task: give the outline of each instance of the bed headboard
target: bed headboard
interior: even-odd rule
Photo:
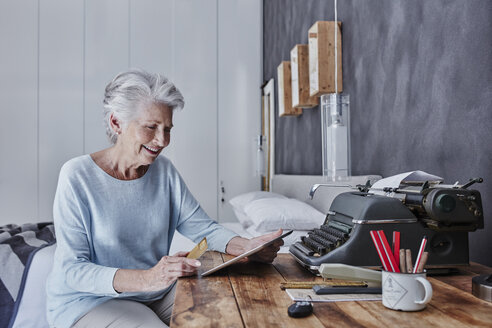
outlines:
[[[346,179],[346,180],[333,182],[328,180],[324,176],[301,175],[274,175],[271,184],[271,191],[277,193],[306,202],[323,213],[327,213],[334,198],[340,193],[354,190],[348,187],[322,187],[317,190],[312,201],[309,197],[309,192],[313,184],[324,183],[330,184],[349,185],[365,184],[369,179],[373,183],[381,178],[381,176],[377,175],[353,176]]]

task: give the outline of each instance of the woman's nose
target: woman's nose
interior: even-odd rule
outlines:
[[[159,131],[161,132],[156,133],[155,139],[159,147],[166,147],[169,143],[170,137],[168,132],[164,131]]]

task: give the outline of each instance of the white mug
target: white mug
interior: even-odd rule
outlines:
[[[426,278],[426,273],[401,273],[382,271],[382,302],[385,307],[396,310],[409,311],[418,311],[424,309],[432,297],[433,291],[431,284]]]

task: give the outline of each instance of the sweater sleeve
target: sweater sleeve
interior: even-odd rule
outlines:
[[[208,216],[202,208],[199,205],[197,208],[180,221],[177,230],[184,235],[197,243],[205,236],[210,249],[225,253],[226,247],[229,241],[234,237],[238,236],[237,234],[217,223]]]
[[[177,216],[177,230],[185,236],[197,243],[205,236],[210,249],[225,253],[226,247],[229,241],[234,237],[238,236],[236,233],[224,227],[209,217],[196,200],[175,168],[175,179],[176,183],[174,192],[174,196],[175,207],[178,211]]]
[[[107,267],[95,264],[91,260],[90,236],[87,231],[90,231],[90,212],[79,195],[75,192],[73,183],[71,182],[65,166],[61,171],[55,196],[53,212],[57,242],[57,246],[56,255],[64,273],[67,285],[73,289],[82,292],[90,293],[100,296],[115,296],[120,295],[114,290],[113,283],[114,276],[118,268]]]

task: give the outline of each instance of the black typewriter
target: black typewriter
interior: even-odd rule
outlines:
[[[378,195],[368,192],[368,187],[359,187],[359,191],[341,193],[334,200],[324,223],[318,228],[311,231],[290,247],[289,252],[301,265],[315,273],[322,263],[342,263],[352,265],[371,267],[380,267],[380,259],[373,245],[370,234],[370,230],[383,230],[386,235],[391,235],[393,231],[399,231],[401,235],[401,248],[410,249],[416,255],[423,236],[427,236],[429,257],[426,267],[433,268],[445,268],[469,264],[468,232],[483,228],[483,213],[480,193],[476,190],[466,189],[475,182],[483,182],[478,178],[462,186],[423,182],[404,186],[385,191],[387,195]]]

